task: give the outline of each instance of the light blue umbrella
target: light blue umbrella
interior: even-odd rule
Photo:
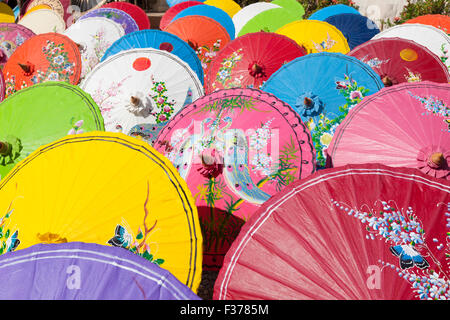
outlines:
[[[347,115],[350,110],[366,96],[374,94],[384,87],[380,77],[366,64],[355,58],[338,53],[314,53],[296,59],[286,64],[271,76],[262,86],[262,90],[273,94],[293,107],[300,116],[311,132],[314,146],[316,150],[318,168],[323,168],[326,164],[326,150],[337,127]]]
[[[167,5],[170,7],[171,7],[177,4],[188,1],[190,0],[166,0]],[[195,1],[203,2],[206,0],[197,0]]]
[[[311,20],[316,20],[323,21],[329,17],[335,15],[345,13],[349,13],[360,14],[358,10],[352,7],[346,5],[340,4],[336,4],[338,5],[334,5],[322,8],[312,14],[308,19]]]
[[[350,49],[352,49],[359,45],[364,43],[368,41],[377,34],[381,32],[380,31],[374,22],[368,18],[359,14],[349,13],[343,13],[341,14],[333,15],[324,20],[324,21],[333,25],[340,30],[347,39]]]
[[[203,79],[204,75],[200,60],[194,50],[184,41],[177,36],[167,32],[151,29],[147,29],[130,33],[122,37],[116,41],[110,46],[102,57],[101,61],[105,60],[109,57],[122,51],[137,48],[151,48],[168,51],[177,56],[188,64],[198,77],[203,85]]]
[[[226,12],[219,8],[213,6],[207,5],[201,5],[189,7],[183,10],[176,15],[172,20],[173,21],[186,16],[199,15],[208,17],[216,21],[222,25],[226,29],[230,36],[231,41],[235,38],[235,27],[232,19]]]

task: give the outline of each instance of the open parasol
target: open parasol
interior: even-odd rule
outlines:
[[[139,28],[139,30],[150,29],[151,25],[150,24],[150,20],[145,11],[140,7],[135,4],[129,2],[123,1],[115,1],[113,2],[109,2],[103,5],[102,4],[102,8],[113,8],[121,10],[129,14],[137,24]]]
[[[168,271],[126,250],[99,244],[76,242],[52,244],[38,244],[22,250],[0,256],[0,278],[5,287],[0,292],[0,299],[13,300],[200,300],[195,294]]]
[[[25,41],[21,46],[17,47],[15,51],[8,60],[3,69],[5,77],[6,89],[6,97],[17,91],[29,86],[39,83],[49,81],[63,81],[73,84],[77,84],[80,78],[82,65],[80,52],[77,45],[70,39],[66,36],[58,33],[48,33],[34,36]]]
[[[367,64],[380,76],[385,86],[391,86],[399,83],[410,82],[431,81],[441,83],[446,83],[450,81],[450,75],[447,68],[438,56],[437,56],[425,47],[411,40],[399,38],[382,38],[371,40],[353,49],[348,55],[355,57]]]
[[[298,20],[287,24],[277,30],[276,33],[287,36],[295,41],[300,45],[304,47],[308,54],[310,53],[331,52],[337,52],[345,54],[349,52],[350,50],[347,40],[340,30],[334,26],[326,22],[311,20]]]
[[[406,21],[405,23],[417,23],[421,24],[430,25],[439,29],[440,29],[445,32],[445,33],[450,34],[450,18],[448,15],[436,14],[426,14],[428,15],[424,15],[413,18]]]
[[[2,151],[0,155],[0,178],[4,177],[17,163],[41,146],[70,134],[75,134],[84,132],[104,130],[103,118],[98,107],[89,95],[76,86],[71,85],[64,82],[46,82],[21,90],[3,101],[0,105],[0,139]]]
[[[102,61],[106,60],[109,57],[122,51],[137,48],[152,48],[167,51],[179,57],[180,59],[189,64],[191,68],[197,75],[203,85],[203,69],[195,51],[184,41],[177,36],[167,32],[158,30],[150,29],[152,30],[142,30],[134,32],[122,37],[112,44],[106,51],[101,60]]]
[[[235,37],[237,37],[240,32],[242,28],[247,22],[260,13],[271,9],[278,8],[282,8],[278,5],[274,4],[270,2],[255,2],[244,7],[235,14],[232,19],[235,27]]]
[[[120,133],[90,132],[64,137],[41,147],[15,166],[13,170],[0,181],[0,211],[5,232],[8,226],[12,239],[1,238],[2,243],[13,243],[17,252],[39,243],[85,242],[111,246],[130,251],[171,272],[176,278],[195,292],[200,282],[202,254],[202,238],[195,204],[186,184],[176,171],[172,164],[147,143]]]
[[[308,19],[311,20],[325,21],[328,18],[335,15],[347,13],[356,14],[360,14],[358,10],[350,6],[349,6],[342,4],[336,4],[338,5],[333,5],[322,8],[312,13]]]
[[[159,29],[164,30],[174,17],[183,10],[190,7],[199,5],[203,5],[203,1],[183,1],[179,3],[172,6],[167,10],[164,13],[160,20]]]
[[[291,22],[299,20],[299,19],[296,15],[285,8],[282,7],[266,10],[255,15],[242,26],[237,36],[241,36],[248,33],[261,32],[261,31],[268,32],[275,32],[281,27]]]
[[[225,300],[384,300],[449,299],[449,273],[448,216],[450,212],[450,183],[422,174],[419,170],[406,168],[393,168],[376,164],[342,166],[320,171],[303,180],[294,183],[265,203],[247,222],[225,257],[224,265],[215,283],[214,299]]]
[[[17,23],[26,27],[31,30],[36,34],[42,34],[54,32],[55,33],[59,33],[63,32],[66,28],[66,24],[62,17],[55,11],[50,9],[38,9],[40,10],[33,11],[23,16]]]
[[[15,21],[15,16],[13,10],[8,4],[4,2],[0,2],[0,23],[14,23]]]
[[[230,17],[231,18],[241,9],[240,5],[236,2],[232,0],[205,0],[204,3],[206,5],[214,6],[221,9],[227,13]]]
[[[418,82],[401,84],[385,89],[366,99],[349,112],[348,116],[337,129],[327,152],[334,166],[338,166],[350,163],[381,163],[395,167],[408,167],[417,168],[432,176],[450,180],[450,85],[430,82]]]
[[[26,40],[35,35],[33,31],[21,25],[14,23],[0,23],[0,67],[2,68],[12,54],[18,46],[22,45]]]
[[[290,105],[300,116],[311,132],[314,145],[316,150],[318,167],[324,167],[326,163],[326,150],[336,129],[351,109],[367,96],[375,93],[384,87],[380,77],[366,64],[355,58],[338,53],[315,53],[298,58],[283,66],[276,72],[263,84],[262,89],[273,94]]]
[[[157,133],[173,115],[186,105],[203,95],[203,87],[196,74],[186,63],[176,56],[166,51],[150,48],[137,48],[123,51],[113,55],[96,66],[85,78],[79,86],[91,95],[101,109],[105,122],[105,130],[114,132],[118,131],[128,134],[135,133],[134,127],[139,126],[143,138],[151,143],[156,137]],[[146,133],[145,124],[155,128],[154,132],[149,137]]]
[[[65,35],[77,44],[80,50],[82,62],[82,71],[80,77],[82,79],[98,64],[108,48],[117,40],[121,38],[125,34],[122,26],[110,19],[99,17],[93,17],[80,20],[73,24],[62,33]]]
[[[105,8],[101,7],[88,12],[80,17],[79,20],[80,20],[92,17],[104,17],[110,19],[119,24],[123,27],[126,34],[139,30],[139,27],[136,21],[126,12],[118,9],[112,8]]]
[[[208,81],[205,86],[207,93],[217,90],[238,87],[244,88],[249,87],[258,89],[270,76],[285,64],[296,58],[305,55],[306,51],[295,42],[288,37],[273,33],[258,32],[244,35],[228,43],[218,54],[213,60],[209,69]]]

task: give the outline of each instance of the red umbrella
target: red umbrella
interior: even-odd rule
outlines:
[[[161,18],[159,26],[161,30],[164,30],[170,23],[175,16],[183,10],[189,7],[195,6],[198,5],[203,5],[203,2],[197,1],[184,1],[173,6],[168,9]]]
[[[150,23],[149,17],[148,17],[146,12],[138,6],[128,2],[117,1],[115,2],[111,2],[106,4],[101,7],[106,8],[113,8],[121,10],[129,14],[136,22],[139,28],[139,30],[150,29],[151,26]]]
[[[400,38],[381,38],[374,40],[370,40],[352,50],[348,55],[355,57],[371,66],[373,70],[379,74],[382,79],[385,86],[389,86],[404,82],[433,81],[433,82],[446,83],[450,82],[450,75],[445,64],[443,64],[439,57],[423,46],[413,41]]]
[[[236,87],[244,87],[258,88],[276,71],[284,64],[296,58],[306,54],[306,50],[288,37],[274,33],[262,32],[249,33],[230,42],[223,48],[211,62],[207,78],[209,81],[205,82],[206,93],[221,89],[226,89]]]
[[[376,164],[366,164],[320,170],[306,179],[298,181],[267,201],[246,223],[225,257],[224,264],[215,283],[214,299],[273,299],[356,300],[433,299],[450,298],[449,246],[450,182],[425,175],[416,169],[394,168]]]

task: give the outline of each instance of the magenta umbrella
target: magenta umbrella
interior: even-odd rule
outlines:
[[[16,48],[23,44],[26,40],[35,35],[33,31],[22,25],[14,23],[0,23],[0,68],[2,68],[9,58],[14,52]]]
[[[395,167],[410,167],[419,169],[423,172],[435,177],[450,180],[450,84],[440,84],[426,81],[417,83],[406,83],[383,89],[377,93],[365,99],[350,111],[348,115],[337,129],[327,151],[333,166],[341,166],[347,164],[370,163],[380,163]]]

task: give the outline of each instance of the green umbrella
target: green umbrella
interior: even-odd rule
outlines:
[[[246,35],[244,34],[263,31],[268,32],[274,32],[285,25],[289,23],[297,20],[301,20],[301,17],[287,9],[282,7],[283,8],[276,8],[264,11],[258,14],[250,20],[243,26],[238,35],[239,36]]]
[[[0,179],[5,176],[17,163],[26,157],[40,146],[61,138],[69,134],[74,134],[92,131],[104,131],[103,118],[99,108],[92,98],[78,87],[64,82],[45,82],[20,90],[3,101],[0,105]]]
[[[278,5],[290,11],[291,14],[296,15],[299,19],[303,19],[304,13],[305,15],[305,10],[303,6],[296,0],[275,0],[270,3]]]

